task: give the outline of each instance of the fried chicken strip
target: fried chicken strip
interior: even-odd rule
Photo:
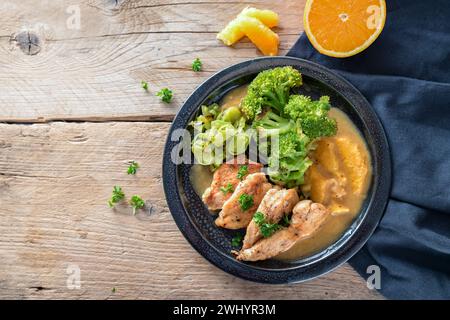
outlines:
[[[237,176],[240,168],[244,165],[246,165],[248,169],[248,174],[256,173],[261,171],[262,165],[258,163],[251,162],[246,164],[238,165],[236,159],[233,164],[224,163],[214,172],[213,179],[211,186],[207,189],[205,191],[202,197],[203,202],[207,205],[208,209],[213,211],[222,209],[225,202],[227,200],[231,197],[232,191],[236,189],[237,186],[241,180]],[[223,192],[220,188],[227,188],[229,184],[232,186],[231,192]]]
[[[322,205],[318,203],[314,203],[309,200],[302,200],[294,208],[290,226],[279,231],[278,231],[270,237],[262,239],[249,248],[241,250],[236,257],[238,260],[251,261],[265,260],[276,256],[279,254],[288,250],[297,242],[310,236],[318,230],[329,215],[329,211]]]
[[[231,196],[224,204],[221,212],[215,222],[217,226],[229,229],[238,229],[247,227],[267,191],[272,188],[272,184],[268,183],[264,173],[255,173],[247,176],[244,180],[240,182]],[[252,198],[253,204],[250,208],[243,210],[239,199],[244,194]]]
[[[290,213],[293,209],[295,205],[300,201],[296,189],[281,189],[283,190],[276,189],[272,189],[267,192],[257,210],[257,212],[263,213],[267,222],[270,223],[278,223],[282,219],[284,215]],[[253,220],[248,225],[245,237],[243,243],[243,249],[248,249],[259,240],[263,237],[259,228]]]

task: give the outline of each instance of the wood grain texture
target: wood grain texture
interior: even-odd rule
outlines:
[[[244,39],[233,48],[227,48],[215,39],[215,34],[246,5],[271,8],[280,14],[283,23],[277,30],[281,38],[281,54],[286,53],[302,31],[301,17],[305,0],[274,1],[178,0],[57,0],[1,0],[0,7],[2,26],[0,33],[0,122],[16,123],[49,123],[45,124],[0,124],[0,298],[27,299],[59,298],[64,299],[153,299],[157,298],[214,299],[381,298],[376,292],[368,290],[363,280],[347,264],[323,277],[303,284],[287,285],[263,285],[244,281],[223,272],[210,264],[191,248],[178,230],[168,210],[162,189],[161,164],[163,147],[170,121],[186,97],[205,79],[223,67],[260,55],[253,45]],[[139,194],[146,200],[147,208],[134,217],[124,204],[113,211],[106,206],[113,185],[121,185],[129,196]],[[72,290],[67,288],[68,268],[78,266],[81,271],[81,288]],[[168,86],[175,91],[175,99],[171,105],[161,104],[154,95],[159,88]],[[136,177],[125,174],[128,160],[136,160],[142,165]],[[205,64],[201,73],[191,72],[190,63],[199,56]],[[72,28],[70,17],[79,9],[81,29]],[[150,81],[150,92],[146,93],[140,87],[140,80]],[[101,123],[66,123],[53,120],[75,120]]]
[[[82,120],[93,121],[116,120],[171,120],[182,103],[195,88],[208,77],[224,67],[260,55],[256,48],[245,39],[229,49],[214,37],[238,12],[248,5],[264,8],[271,8],[281,15],[281,24],[277,31],[281,38],[280,55],[285,54],[295,41],[302,30],[302,10],[305,1],[227,1],[223,0],[205,1],[154,0],[124,1],[90,0],[78,1],[78,7],[73,7],[73,1],[2,0],[0,4],[0,14],[2,21],[0,36],[0,121],[15,122],[45,122],[53,120]],[[175,93],[174,103],[168,105],[162,104],[154,94],[162,87],[170,87]],[[19,42],[22,33],[35,35],[37,44],[30,47],[35,54],[31,55],[24,53],[24,47],[28,50],[27,43]],[[204,63],[204,70],[198,74],[191,71],[191,63],[198,56]],[[80,29],[74,29],[73,13],[80,9]],[[150,82],[150,92],[146,93],[140,86],[141,79]]]
[[[168,210],[163,194],[161,177],[162,149],[169,125],[164,123],[53,123],[28,125],[0,124],[0,298],[86,298],[107,299],[114,298],[143,299],[147,298],[228,299],[379,298],[376,293],[367,289],[364,281],[347,265],[329,274],[304,284],[282,285],[265,285],[248,282],[229,275],[213,266],[192,249],[177,228]],[[116,210],[109,209],[106,203],[113,185],[121,185],[128,196],[139,194],[146,200],[147,208],[134,217],[128,207],[122,205]],[[69,290],[66,285],[68,275],[66,271],[69,265],[78,265],[81,271],[81,289]],[[142,165],[136,176],[127,176],[126,171],[128,160],[136,160]],[[116,287],[116,294],[110,291]]]

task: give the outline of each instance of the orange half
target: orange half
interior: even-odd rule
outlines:
[[[341,58],[352,56],[364,50],[372,44],[380,34],[384,26],[386,17],[386,7],[385,0],[307,0],[304,13],[304,25],[305,31],[310,41],[317,51],[325,55]]]

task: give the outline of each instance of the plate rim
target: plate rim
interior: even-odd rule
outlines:
[[[240,278],[256,282],[278,284],[303,282],[317,277],[332,271],[346,262],[361,249],[376,229],[384,213],[388,200],[391,188],[391,155],[386,133],[380,120],[373,108],[359,90],[343,77],[335,72],[319,64],[300,58],[284,56],[277,57],[261,57],[247,60],[227,67],[215,73],[198,86],[186,100],[177,113],[170,127],[164,147],[162,172],[165,197],[172,216],[181,232],[195,250],[211,263],[224,271]],[[181,183],[178,179],[177,165],[171,162],[172,149],[175,143],[170,138],[174,130],[187,127],[186,118],[196,112],[205,99],[219,87],[236,78],[227,76],[238,70],[249,68],[259,69],[255,73],[271,67],[293,65],[295,67],[308,69],[325,78],[314,78],[330,87],[347,100],[371,132],[372,136],[379,144],[375,146],[377,152],[378,176],[373,176],[375,189],[366,210],[365,216],[347,240],[333,252],[326,256],[305,266],[298,266],[287,269],[266,269],[237,261],[212,245],[208,240],[204,238],[191,220],[183,205],[179,188]],[[336,83],[340,86],[341,90],[336,89]],[[270,65],[265,69],[264,64]],[[375,166],[374,158],[372,165]]]

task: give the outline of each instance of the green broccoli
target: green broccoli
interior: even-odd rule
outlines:
[[[310,139],[302,133],[300,128],[297,127],[296,130],[289,131],[280,135],[278,139],[278,147],[273,148],[272,152],[269,158],[269,165],[268,172],[271,180],[290,188],[303,184],[304,180],[304,175],[306,171],[313,162],[307,157],[310,150]]]
[[[284,186],[288,188],[293,188],[303,184],[304,182],[304,176],[306,172],[313,162],[309,157],[294,159],[289,157],[287,158],[279,158],[279,164],[276,166],[269,162],[268,173],[272,181],[276,183]]]
[[[318,101],[312,101],[311,98],[303,95],[292,95],[289,100],[289,101],[284,110],[285,112],[291,119],[299,121],[303,132],[311,139],[315,139],[324,136],[332,136],[336,134],[337,130],[337,126],[336,121],[328,116],[328,112],[331,107],[328,96],[322,96]]]
[[[304,173],[313,162],[307,157],[311,147],[311,141],[302,131],[300,126],[292,120],[284,118],[272,112],[268,112],[263,118],[255,122],[255,126],[259,130],[259,134],[270,138],[271,147],[268,159],[268,173],[272,181],[287,187],[294,187],[303,184]]]
[[[266,70],[258,74],[249,86],[247,96],[242,100],[241,109],[245,115],[249,120],[254,120],[257,115],[261,113],[264,107],[270,107],[277,111],[278,114],[282,115],[284,107],[288,102],[291,89],[302,85],[302,78],[300,72],[292,67],[289,66],[285,67],[279,67],[272,69]]]
[[[310,141],[307,136],[297,131],[291,130],[279,136],[279,151],[280,157],[285,158],[292,158],[305,157],[308,152],[308,145]]]
[[[274,134],[280,134],[285,133],[295,128],[295,122],[291,120],[282,117],[278,115],[273,112],[269,111],[264,116],[264,117],[254,122],[253,125],[256,129],[258,129],[267,136],[270,136]]]

